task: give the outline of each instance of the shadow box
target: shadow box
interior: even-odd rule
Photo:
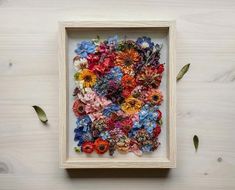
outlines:
[[[60,168],[176,168],[176,127],[175,104],[175,86],[176,82],[175,71],[175,23],[171,21],[81,21],[77,22],[60,22],[59,27],[59,129]]]

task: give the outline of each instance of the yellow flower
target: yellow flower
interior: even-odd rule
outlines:
[[[142,103],[140,100],[133,97],[130,97],[125,100],[125,101],[121,106],[122,110],[128,114],[132,115],[139,111],[141,109]]]
[[[83,81],[83,85],[86,89],[86,87],[91,87],[96,83],[96,79],[97,79],[95,74],[91,71],[89,69],[85,69],[81,71],[78,76],[78,80]]]

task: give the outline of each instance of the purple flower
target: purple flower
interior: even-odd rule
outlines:
[[[146,49],[153,49],[154,45],[154,43],[152,42],[150,37],[142,36],[144,37],[139,37],[136,42],[136,44],[138,44],[141,48]]]
[[[116,47],[118,42],[118,36],[116,35],[112,37],[109,37],[108,40],[108,44],[109,46],[113,46]]]

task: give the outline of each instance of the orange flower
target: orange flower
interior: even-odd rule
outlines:
[[[88,154],[92,153],[94,149],[94,146],[92,142],[84,142],[82,145],[82,151]]]
[[[121,80],[121,85],[125,88],[130,89],[134,89],[136,87],[136,83],[135,78],[130,76],[131,75],[124,75]]]
[[[146,101],[148,101],[153,104],[157,105],[161,105],[162,101],[163,101],[163,97],[162,92],[158,89],[152,89],[148,91],[146,95]]]
[[[96,152],[98,153],[96,154],[103,154],[109,149],[109,145],[108,141],[104,140],[100,138],[98,138],[94,143]]]
[[[117,54],[115,64],[121,67],[122,71],[127,74],[130,74],[133,70],[133,66],[140,60],[140,56],[139,56],[138,52],[133,49],[129,49],[123,52],[120,52]]]

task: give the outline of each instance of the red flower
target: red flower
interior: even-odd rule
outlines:
[[[161,132],[161,127],[158,125],[154,128],[153,133],[153,137],[155,138],[159,137],[158,136]]]
[[[145,67],[144,67],[141,72],[137,75],[137,81],[139,85],[142,85],[146,87],[157,88],[159,87],[161,82],[162,76],[162,74],[158,72],[157,68],[149,66]]]
[[[101,44],[97,47],[97,51],[101,53],[107,53],[109,50],[108,46],[107,46],[103,43],[99,43]]]
[[[92,153],[94,150],[94,144],[91,142],[84,142],[82,145],[82,151],[88,154]]]
[[[131,94],[131,90],[127,89],[124,89],[122,92],[122,96],[125,98],[129,97]]]
[[[116,57],[115,53],[105,52],[106,53],[91,54],[87,57],[88,63],[88,68],[95,73],[99,75],[103,75],[109,71],[114,65],[115,55]]]
[[[162,117],[162,112],[159,110],[157,110],[158,114],[158,116],[157,120],[160,120]]]
[[[157,68],[157,73],[161,74],[162,72],[163,74],[164,69],[164,65],[163,64],[159,64]]]
[[[96,64],[99,62],[100,57],[98,55],[94,54],[89,54],[87,58],[89,65]]]
[[[86,114],[85,109],[85,104],[80,101],[81,100],[76,99],[74,102],[73,106],[73,110],[74,114],[78,117]]]
[[[120,122],[122,128],[121,128],[123,131],[124,132],[127,134],[132,128],[133,124],[133,122],[131,118],[128,118],[124,119],[124,120]]]
[[[94,143],[96,152],[98,153],[96,154],[103,154],[109,149],[109,145],[108,141],[104,140],[100,138],[98,138]]]
[[[129,75],[124,75],[121,80],[121,85],[126,89],[134,89],[136,87],[136,83],[135,78]]]

